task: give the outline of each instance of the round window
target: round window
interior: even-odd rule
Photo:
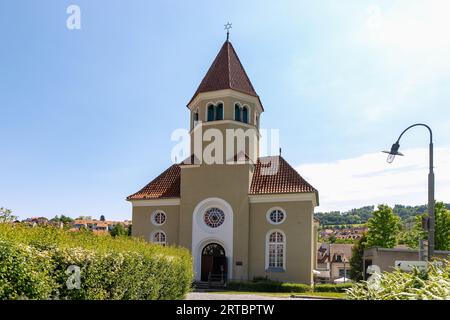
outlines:
[[[165,213],[161,211],[158,211],[154,213],[152,219],[153,224],[157,225],[161,225],[165,223],[166,219],[166,217]]]
[[[285,214],[282,210],[278,209],[270,210],[267,217],[270,223],[274,224],[278,224],[282,223],[285,219],[286,215]]]
[[[216,228],[222,225],[225,219],[225,215],[223,211],[221,209],[217,208],[211,208],[206,211],[203,217],[203,219],[206,225],[212,228]]]

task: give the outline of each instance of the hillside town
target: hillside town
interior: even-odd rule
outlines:
[[[93,218],[90,216],[84,216],[74,219],[68,217],[62,216],[60,217],[56,216],[55,218],[49,219],[45,217],[32,217],[21,220],[14,220],[13,223],[19,223],[31,226],[31,227],[42,226],[54,226],[63,229],[67,229],[68,231],[75,232],[83,230],[87,230],[97,234],[105,234],[109,232],[112,232],[119,226],[125,230],[130,230],[132,224],[131,220],[118,221],[106,220],[103,215],[98,220]]]

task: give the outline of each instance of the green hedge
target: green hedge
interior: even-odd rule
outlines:
[[[314,286],[313,288],[305,284],[293,283],[286,283],[274,281],[264,278],[256,278],[252,281],[231,281],[227,283],[227,289],[232,290],[240,291],[261,292],[271,292],[302,293],[314,291],[317,292],[331,292],[344,293],[347,289],[352,287],[352,283],[338,284],[319,284]]]
[[[139,239],[124,237],[99,236],[88,232],[70,232],[50,227],[41,227],[31,228],[22,225],[0,224],[0,299],[182,299],[190,289],[193,277],[191,254],[185,249],[153,245]],[[70,275],[66,274],[66,269],[72,265],[78,266],[80,270],[80,289],[68,289],[66,282]]]
[[[314,291],[317,292],[332,292],[345,293],[347,289],[348,289],[352,287],[352,283],[343,283],[341,284],[318,284],[314,286]]]
[[[240,291],[261,292],[283,292],[290,293],[288,292],[297,293],[302,293],[306,292],[311,291],[311,287],[307,285],[303,284],[291,283],[285,283],[268,280],[256,280],[254,281],[240,281],[242,282],[235,281],[231,281],[227,282],[227,289],[232,290]]]

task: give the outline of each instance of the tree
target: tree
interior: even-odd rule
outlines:
[[[350,267],[349,274],[351,279],[355,281],[359,281],[363,279],[364,275],[363,264],[363,258],[364,252],[366,245],[367,238],[366,234],[362,234],[364,235],[354,243],[356,244],[352,247],[352,255],[349,262],[350,263]]]
[[[437,202],[435,205],[435,250],[450,250],[450,210],[448,210],[446,205],[442,202]],[[421,220],[416,221],[416,228],[421,228]],[[422,232],[422,239],[427,239],[426,232]],[[428,217],[428,213],[424,213],[423,217]]]
[[[374,246],[386,248],[392,248],[396,245],[397,241],[397,237],[399,230],[400,222],[400,218],[394,214],[392,210],[389,206],[385,205],[379,205],[378,210],[373,213],[373,217],[369,219],[367,224],[368,228],[367,237],[367,247],[374,247]]]
[[[56,215],[55,217],[50,220],[50,221],[57,222],[61,222],[65,224],[67,224],[73,221],[73,219],[67,216],[63,215],[60,216]]]
[[[104,215],[101,215],[100,217],[100,221],[105,221],[106,220]]]
[[[3,223],[12,222],[18,219],[19,218],[11,213],[13,212],[9,209],[5,209],[7,208],[0,207],[0,223]]]
[[[127,229],[123,227],[123,225],[119,223],[119,224],[114,225],[110,233],[112,237],[121,236],[126,236],[128,235],[128,231]]]
[[[336,242],[336,236],[333,234],[331,234],[328,239],[329,243],[333,243],[332,244]]]
[[[450,210],[448,210],[443,202],[438,202],[435,206],[435,250],[450,250]]]

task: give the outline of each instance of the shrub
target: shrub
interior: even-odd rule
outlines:
[[[352,287],[352,283],[344,283],[340,284],[318,284],[314,286],[314,291],[317,292],[333,292],[342,293],[346,291],[346,289],[348,289]]]
[[[51,274],[53,267],[47,256],[35,249],[27,246],[13,243],[8,241],[0,240],[0,299],[49,299],[57,283],[52,279]]]
[[[359,300],[450,300],[450,261],[443,260],[440,264],[434,263],[429,264],[427,272],[421,272],[416,269],[412,272],[405,272],[398,270],[391,272],[387,272],[380,274],[374,274],[368,281],[364,281],[357,283],[351,288],[347,290],[348,299]]]
[[[230,290],[242,291],[259,292],[284,292],[301,293],[311,291],[311,287],[307,285],[303,284],[293,283],[284,283],[270,280],[263,278],[256,278],[252,281],[231,281],[227,283],[227,288]]]
[[[49,227],[41,227],[31,228],[20,225],[0,224],[0,299],[16,299],[20,298],[39,299],[182,299],[190,289],[193,277],[191,256],[188,250],[184,249],[150,244],[140,239],[118,236],[114,238],[108,235],[97,236],[89,232],[71,232]],[[69,289],[66,284],[68,277],[65,270],[72,265],[80,267],[80,289]]]

